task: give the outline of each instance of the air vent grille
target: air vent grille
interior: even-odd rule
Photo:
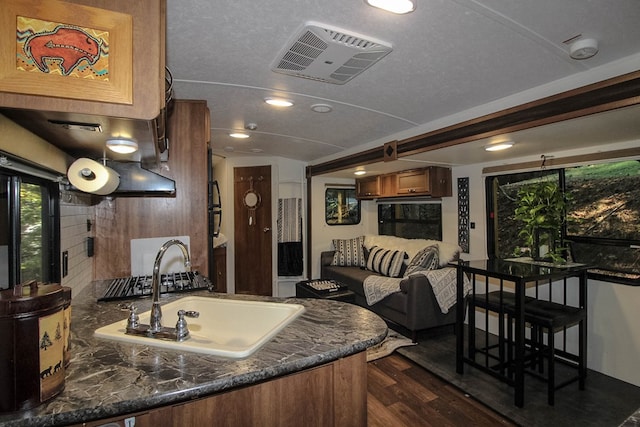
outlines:
[[[387,43],[324,25],[315,23],[307,23],[303,29],[297,33],[280,53],[272,65],[272,71],[314,80],[337,84],[344,84],[371,66],[390,52],[393,48]]]

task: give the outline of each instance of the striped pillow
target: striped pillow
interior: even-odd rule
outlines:
[[[351,239],[336,239],[332,240],[335,251],[331,265],[342,266],[349,266],[366,267],[366,262],[363,249],[364,241],[364,236]]]
[[[439,250],[437,245],[431,245],[433,246],[428,246],[419,251],[409,263],[406,270],[403,277],[407,277],[411,274],[424,270],[434,270],[439,268]]]
[[[388,250],[374,245],[369,251],[369,255],[367,259],[366,268],[371,271],[390,277],[399,277],[402,270],[404,260],[407,256],[404,251],[392,250]]]

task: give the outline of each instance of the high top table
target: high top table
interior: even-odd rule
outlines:
[[[532,261],[528,262],[495,259],[476,261],[459,261],[451,264],[457,268],[457,307],[465,307],[465,297],[463,287],[463,275],[471,275],[472,293],[476,290],[476,276],[484,276],[487,288],[490,279],[497,280],[501,291],[505,281],[514,283],[515,312],[513,316],[514,335],[513,339],[514,353],[513,366],[513,377],[500,376],[498,372],[488,366],[477,363],[473,354],[475,350],[475,331],[474,313],[470,312],[469,349],[469,355],[465,358],[464,349],[465,334],[464,330],[465,312],[468,310],[458,309],[456,323],[456,372],[463,375],[463,366],[465,362],[475,367],[484,370],[515,387],[515,405],[522,408],[524,404],[525,344],[525,293],[528,283],[534,282],[536,286],[547,283],[551,286],[553,281],[564,280],[564,286],[568,286],[566,278],[577,277],[579,289],[579,306],[586,310],[587,296],[587,266],[579,264],[556,265],[549,263]],[[578,324],[580,339],[586,349],[586,319]],[[580,372],[580,389],[584,388],[584,378],[586,374],[586,355],[582,365],[585,372]],[[471,309],[475,306],[471,303],[467,305]],[[537,299],[538,292],[534,294]]]

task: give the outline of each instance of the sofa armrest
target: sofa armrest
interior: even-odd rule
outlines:
[[[414,274],[402,280],[400,284],[401,292],[407,294],[407,317],[411,323],[415,323],[416,326],[425,324],[436,326],[443,323],[445,319],[455,318],[455,307],[451,309],[447,315],[443,314],[434,294],[432,286],[426,276],[421,274]]]
[[[321,266],[326,266],[331,265],[335,251],[334,250],[332,251],[325,251],[321,252]]]

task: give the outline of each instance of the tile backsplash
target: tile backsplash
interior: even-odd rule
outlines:
[[[66,251],[68,255],[68,268],[67,275],[61,278],[61,285],[71,287],[74,293],[79,291],[90,283],[93,277],[93,258],[87,255],[87,239],[94,236],[95,210],[91,199],[91,195],[66,191],[62,191],[60,202],[61,267],[63,265],[62,254]]]

